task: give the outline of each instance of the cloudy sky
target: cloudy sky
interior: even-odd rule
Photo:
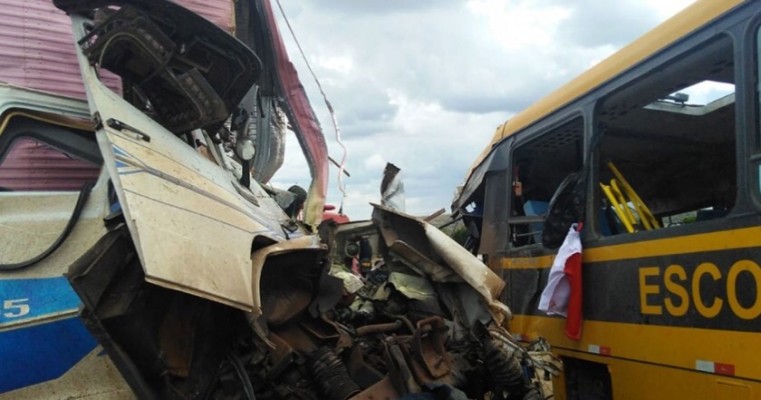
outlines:
[[[379,188],[385,163],[390,161],[402,169],[408,214],[425,215],[450,205],[456,186],[462,183],[472,162],[485,147],[499,124],[690,4],[693,0],[461,0],[280,0],[286,14],[336,113],[344,145],[348,151],[346,166],[352,177],[345,179],[344,211],[354,220],[368,219],[371,212],[370,202],[380,202]],[[325,133],[332,158],[340,160],[342,156],[327,109],[279,13],[276,0],[271,0],[280,21],[281,32]],[[309,184],[308,170],[295,138],[291,134],[287,143],[286,163],[272,182],[278,187]],[[337,168],[332,168],[328,203],[339,205],[343,199],[337,183]]]

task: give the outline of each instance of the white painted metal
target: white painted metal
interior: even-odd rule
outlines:
[[[78,56],[91,112],[104,122],[97,135],[106,168],[112,178],[148,281],[164,287],[182,291],[252,312],[255,305],[252,281],[251,246],[255,236],[263,235],[278,241],[286,238],[281,225],[287,222],[287,216],[256,182],[251,183],[251,192],[257,203],[248,200],[236,190],[233,175],[198,152],[127,102],[100,82],[96,71],[78,48]],[[79,16],[72,16],[75,41],[85,35],[83,25],[87,20]],[[130,125],[130,129],[116,129],[106,126],[111,119]],[[292,236],[301,236],[303,232],[295,232]]]

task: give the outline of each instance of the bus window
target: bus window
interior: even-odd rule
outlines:
[[[537,139],[524,144],[517,145],[512,156],[513,163],[512,167],[511,200],[509,223],[511,244],[515,247],[541,243],[543,226],[550,200],[557,189],[567,176],[580,170],[582,161],[583,118],[579,117],[559,126],[537,135]]]
[[[601,131],[598,171],[601,209],[597,219],[599,231],[604,235],[650,230],[719,218],[727,214],[735,202],[736,184],[734,67],[732,41],[726,36],[708,43],[692,53],[679,57],[632,84],[606,97],[597,107],[596,118]]]

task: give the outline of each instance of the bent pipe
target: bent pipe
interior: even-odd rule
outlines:
[[[357,336],[364,336],[372,334],[392,332],[398,330],[403,326],[403,322],[401,320],[397,320],[390,323],[386,323],[367,325],[362,326],[356,329]]]

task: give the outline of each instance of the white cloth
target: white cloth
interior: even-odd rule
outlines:
[[[581,253],[582,247],[580,237],[580,232],[576,231],[577,224],[573,224],[570,229],[553,262],[550,273],[547,285],[542,293],[539,304],[539,310],[544,311],[549,315],[558,315],[567,316],[567,308],[571,292],[570,283],[566,276],[565,269],[567,260],[573,255],[577,253]]]

